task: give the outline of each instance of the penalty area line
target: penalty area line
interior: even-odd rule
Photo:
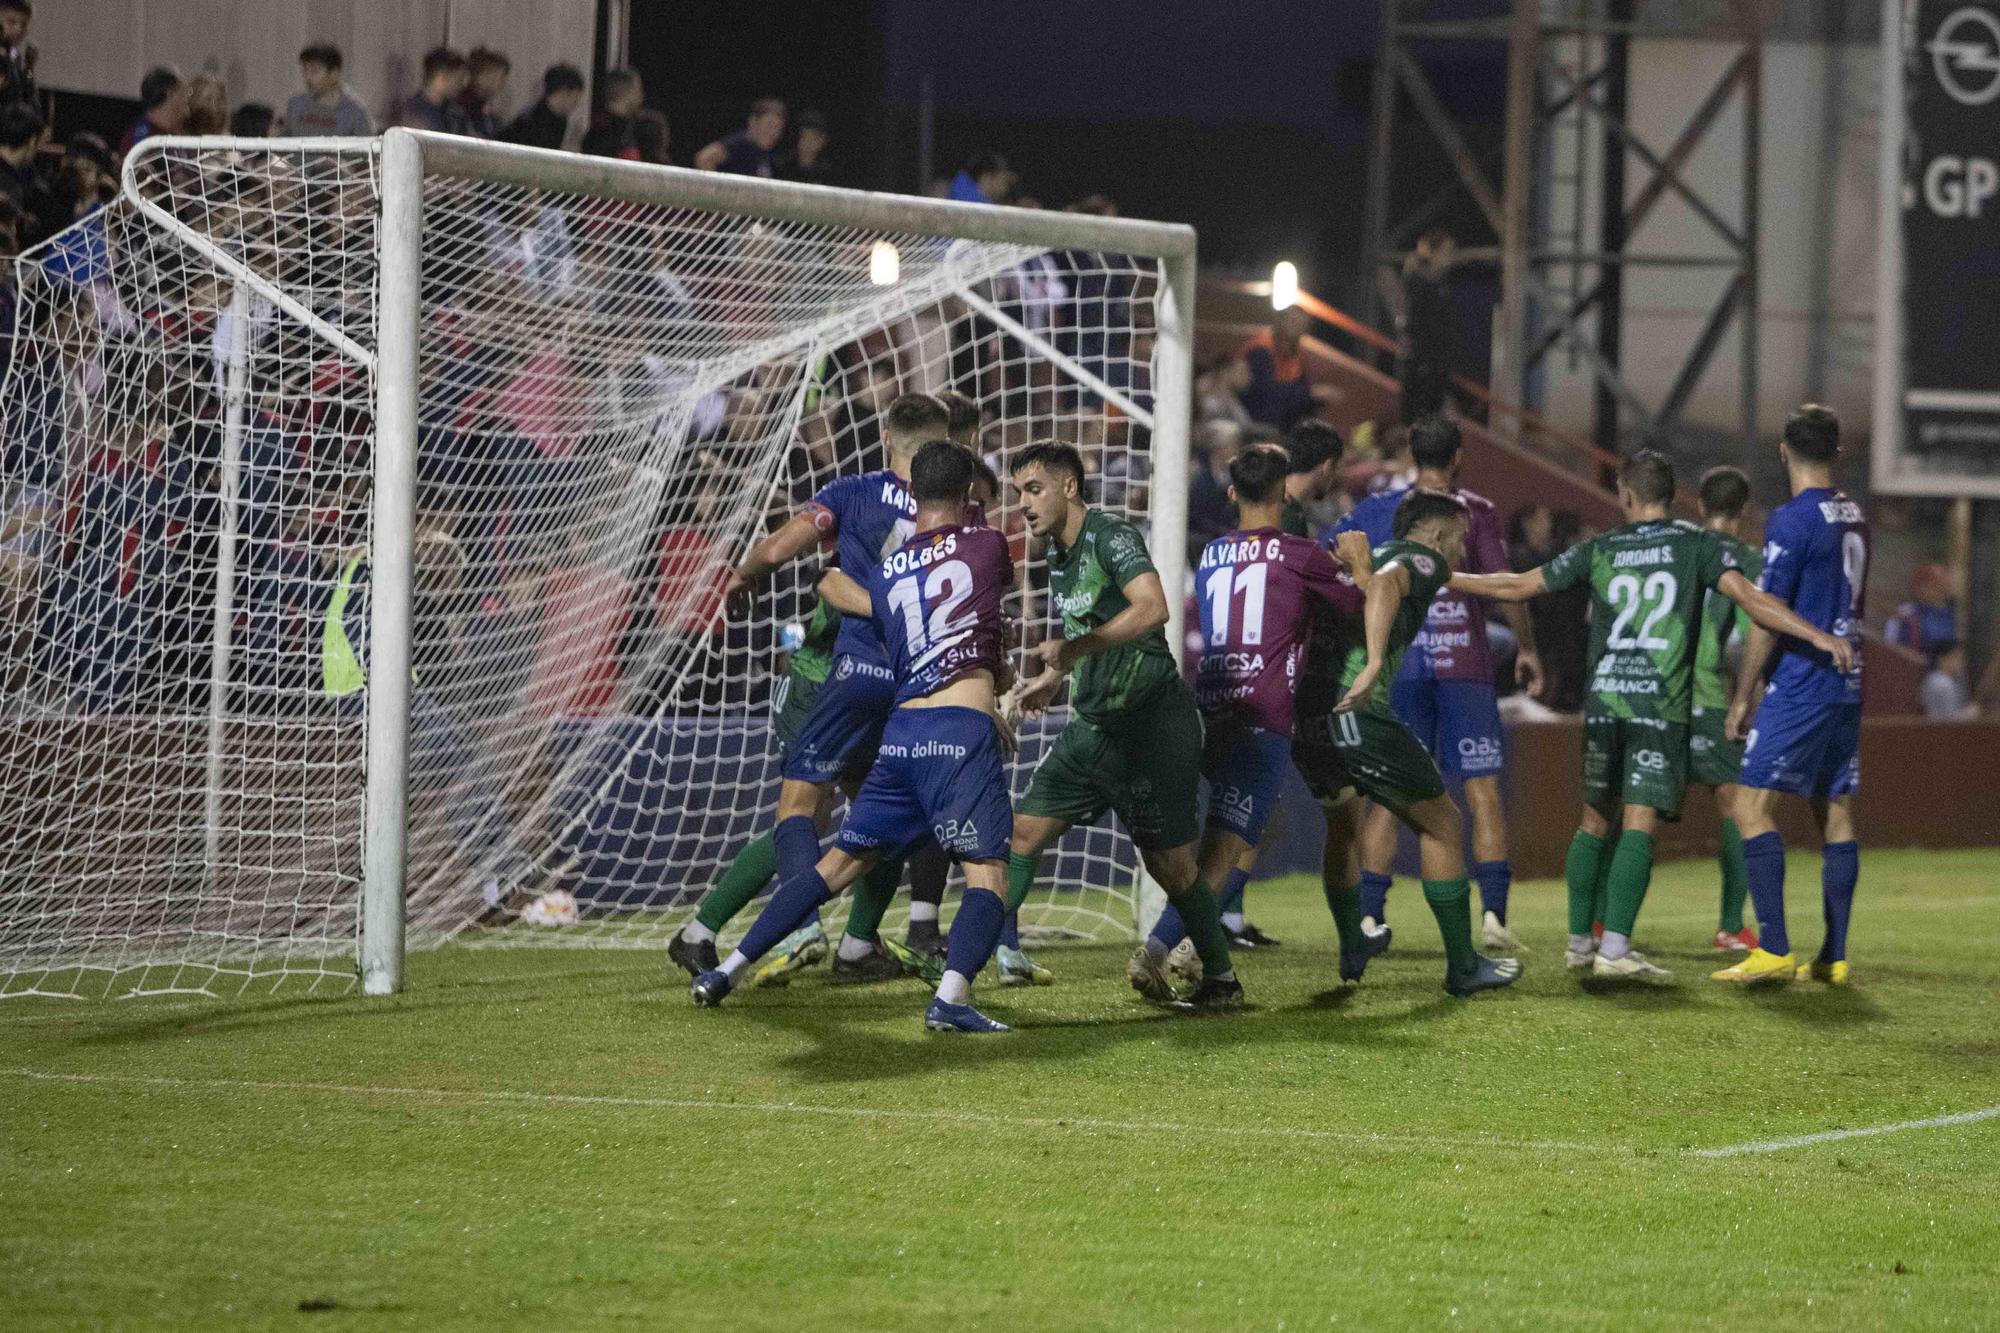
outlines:
[[[1883,1125],[1826,1131],[1687,1151],[1689,1157],[1720,1158],[1770,1153],[1833,1142],[1919,1130],[1965,1125],[2000,1118],[2000,1105],[1981,1109],[1935,1117],[1896,1122]]]
[[[199,1091],[252,1091],[411,1098],[488,1104],[618,1108],[830,1117],[866,1121],[896,1121],[1099,1132],[1249,1135],[1277,1139],[1336,1142],[1398,1148],[1628,1154],[1638,1151],[1624,1145],[1483,1136],[1437,1136],[1283,1126],[1239,1125],[1216,1127],[1161,1121],[1130,1121],[1068,1116],[1030,1117],[965,1111],[829,1106],[791,1102],[744,1102],[723,1100],[366,1085],[302,1081],[194,1078],[142,1075],[70,1073],[19,1068],[0,1069],[0,1077],[47,1083],[127,1086]]]

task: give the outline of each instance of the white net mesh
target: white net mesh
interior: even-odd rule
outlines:
[[[1008,451],[1051,436],[1083,447],[1103,505],[1145,522],[1156,261],[755,218],[433,175],[425,186],[408,793],[410,942],[660,945],[742,845],[768,826],[779,771],[771,711],[793,638],[812,616],[816,558],[776,574],[741,615],[722,607],[722,581],[743,550],[834,477],[886,465],[879,421],[898,393],[960,391],[984,410],[979,445],[1004,476]],[[147,145],[119,201],[21,262],[21,332],[7,371],[0,796],[15,812],[0,843],[0,994],[230,988],[295,976],[326,986],[352,982],[361,875],[366,689],[342,694],[327,631],[330,613],[367,669],[378,160],[371,145]],[[1135,896],[1131,846],[1108,828],[1076,832],[1050,858],[1023,927],[1081,935],[1131,931]],[[533,929],[505,910],[557,888],[575,895],[583,919],[567,929]],[[1036,563],[1016,596],[1024,644],[1050,631]],[[1015,768],[1018,794],[1046,740],[1030,728]],[[1005,502],[994,515],[1027,563],[1018,514]]]

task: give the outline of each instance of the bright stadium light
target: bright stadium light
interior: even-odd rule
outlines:
[[[869,270],[871,283],[877,286],[892,286],[900,280],[900,259],[896,246],[888,240],[876,240],[870,250]]]
[[[1299,290],[1298,270],[1291,261],[1281,261],[1274,266],[1271,283],[1271,301],[1274,310],[1281,311],[1295,304],[1298,300]]]

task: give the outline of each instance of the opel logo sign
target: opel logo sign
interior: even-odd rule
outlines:
[[[1931,54],[1937,79],[1946,92],[1956,101],[1967,106],[1981,106],[2000,96],[2000,22],[1986,9],[1967,6],[1948,15],[1925,49]]]

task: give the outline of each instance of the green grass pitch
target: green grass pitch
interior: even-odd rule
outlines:
[[[1049,949],[1057,987],[981,994],[1018,1032],[997,1040],[926,1037],[916,983],[838,990],[816,975],[698,1012],[660,954],[458,950],[414,957],[404,996],[0,1004],[0,1327],[409,1328],[1381,1328],[1994,1327],[2000,1318],[2000,1117],[1766,1150],[1771,1140],[1977,1112],[2000,1104],[2000,852],[1867,855],[1852,936],[1856,986],[1743,993],[1711,982],[1712,868],[1665,867],[1640,922],[1640,944],[1679,974],[1668,987],[1591,990],[1561,967],[1561,892],[1546,881],[1517,888],[1516,928],[1534,948],[1513,992],[1460,1003],[1441,994],[1437,937],[1414,884],[1402,880],[1390,905],[1398,946],[1355,991],[1333,985],[1331,927],[1310,883],[1255,886],[1251,915],[1287,947],[1239,959],[1255,1009],[1225,1019],[1163,1016],[1126,990],[1121,947]],[[1817,944],[1817,861],[1794,859],[1790,893],[1800,946]]]

